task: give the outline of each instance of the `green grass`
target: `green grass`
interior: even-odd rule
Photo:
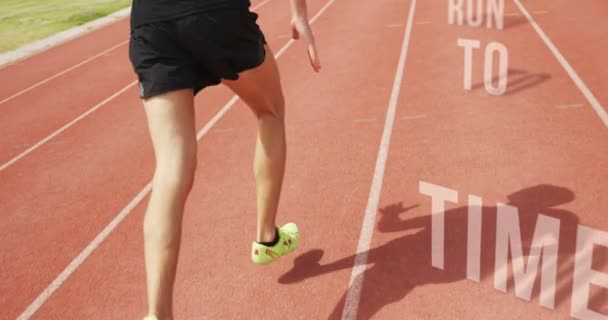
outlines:
[[[131,4],[131,0],[0,0],[0,53],[12,50],[29,43],[46,37],[53,34],[90,21],[127,7]]]

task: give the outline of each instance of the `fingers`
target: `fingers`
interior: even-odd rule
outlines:
[[[315,40],[312,31],[309,26],[306,26],[302,33],[304,38],[307,43],[308,53],[310,61],[312,67],[315,72],[319,72],[321,68],[318,51],[317,50]]]
[[[310,62],[312,67],[315,72],[319,72],[321,68],[321,65],[319,60],[319,56],[316,47],[317,46],[313,43],[308,45],[308,51]]]
[[[308,54],[311,66],[315,72],[319,72],[321,68],[318,51],[317,50],[314,37],[308,21],[302,20],[292,20],[291,24],[292,34],[292,38],[295,40],[302,38],[306,41]]]
[[[292,37],[294,40],[298,40],[299,38],[299,33],[295,24],[292,21],[291,25],[292,33]]]

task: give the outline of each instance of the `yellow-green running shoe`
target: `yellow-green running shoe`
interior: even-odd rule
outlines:
[[[275,246],[271,247],[255,242],[253,242],[252,247],[251,257],[254,263],[259,264],[268,264],[291,252],[297,248],[299,240],[299,229],[295,223],[288,223],[278,229],[279,240]]]

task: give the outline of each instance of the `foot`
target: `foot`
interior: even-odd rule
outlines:
[[[277,244],[271,247],[253,241],[251,257],[254,263],[259,264],[268,264],[291,252],[297,248],[299,240],[299,231],[297,225],[293,223],[289,223],[277,229],[279,238]]]

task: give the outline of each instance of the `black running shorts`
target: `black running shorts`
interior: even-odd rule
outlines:
[[[247,10],[226,10],[222,11],[198,13],[174,20],[150,23],[139,26],[131,30],[129,53],[130,60],[140,82],[140,97],[144,99],[179,89],[192,88],[195,95],[205,87],[219,84],[222,79],[236,80],[240,72],[257,67],[264,61],[266,41],[262,32],[256,22],[259,15]]]

